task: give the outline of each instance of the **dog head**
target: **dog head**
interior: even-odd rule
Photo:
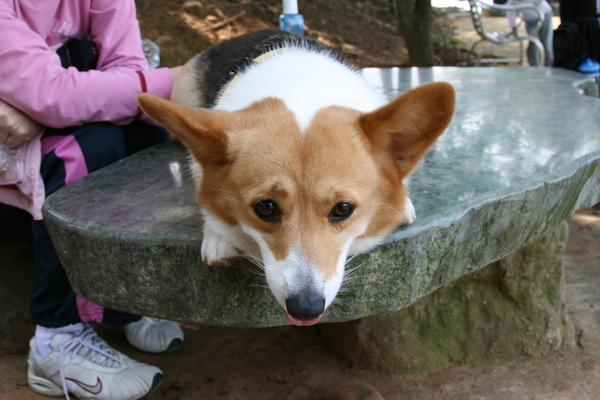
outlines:
[[[319,110],[305,130],[301,130],[292,112],[278,98],[265,98],[242,110],[233,112],[186,107],[146,94],[138,96],[142,109],[180,139],[189,150],[195,161],[196,200],[205,215],[205,239],[209,244],[202,252],[209,263],[219,264],[238,254],[252,257],[264,267],[267,282],[289,321],[297,325],[309,325],[318,322],[341,288],[347,256],[369,250],[400,224],[412,222],[415,214],[404,181],[449,123],[454,110],[454,91],[449,84],[435,83],[412,90],[373,112],[366,113],[334,105]],[[214,252],[220,246],[229,250]]]

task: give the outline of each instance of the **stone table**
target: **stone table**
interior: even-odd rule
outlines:
[[[409,183],[418,218],[415,223],[397,229],[382,246],[351,261],[349,270],[357,266],[322,322],[355,321],[348,324],[332,324],[332,332],[350,332],[350,343],[365,335],[368,316],[400,310],[461,277],[469,277],[477,271],[516,252],[530,244],[545,247],[567,240],[560,224],[575,211],[600,202],[600,99],[582,95],[582,91],[598,94],[594,81],[574,72],[550,68],[507,67],[456,68],[438,67],[403,69],[364,69],[363,75],[392,98],[410,88],[434,81],[445,81],[455,85],[458,106],[452,123],[414,172]],[[200,324],[251,327],[277,326],[287,323],[257,267],[246,261],[230,267],[211,267],[201,263],[200,248],[202,233],[200,214],[193,201],[193,190],[186,164],[186,153],[178,143],[170,142],[146,150],[73,183],[54,193],[44,204],[44,217],[74,288],[80,296],[108,307],[140,314]],[[562,324],[561,344],[568,335],[569,326],[559,296],[550,300]],[[561,277],[553,278],[560,293]],[[384,370],[404,369],[386,364]],[[379,342],[391,342],[389,336]]]

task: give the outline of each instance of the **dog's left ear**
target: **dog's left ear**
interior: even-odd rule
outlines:
[[[138,99],[141,109],[149,116],[161,124],[168,130],[182,141],[200,164],[222,164],[227,162],[228,138],[226,132],[228,125],[227,111],[209,110],[201,108],[186,107],[150,94],[139,94]]]
[[[430,147],[446,128],[450,122],[454,112],[455,96],[453,87],[445,83],[433,83],[412,90],[397,98],[388,104],[374,111],[361,116],[359,123],[364,132],[371,142],[375,154],[386,154],[394,160],[402,176],[407,176],[414,168]]]

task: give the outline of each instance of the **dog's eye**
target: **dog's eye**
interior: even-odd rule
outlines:
[[[336,222],[344,220],[351,216],[355,208],[355,205],[349,202],[341,202],[336,204],[332,210],[329,216],[329,220],[332,222]]]
[[[280,219],[280,213],[279,209],[277,205],[273,200],[269,199],[262,199],[253,204],[253,208],[257,216],[263,220],[269,222],[278,222]]]

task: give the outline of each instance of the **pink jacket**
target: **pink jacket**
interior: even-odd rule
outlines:
[[[135,95],[144,91],[169,99],[173,83],[171,72],[167,67],[149,71],[142,49],[138,23],[136,17],[134,0],[0,0],[0,98],[28,115],[43,125],[56,128],[79,125],[89,122],[108,121],[119,124],[128,124],[140,112]],[[41,219],[41,207],[44,197],[39,172],[41,154],[39,136],[20,151],[29,158],[22,163],[25,170],[19,174],[29,178],[14,186],[0,186],[0,202],[13,205],[27,210],[37,219]],[[84,38],[89,36],[100,52],[96,70],[80,72],[73,68],[64,69],[55,51],[70,38]],[[149,121],[148,117],[142,115],[142,119]]]

